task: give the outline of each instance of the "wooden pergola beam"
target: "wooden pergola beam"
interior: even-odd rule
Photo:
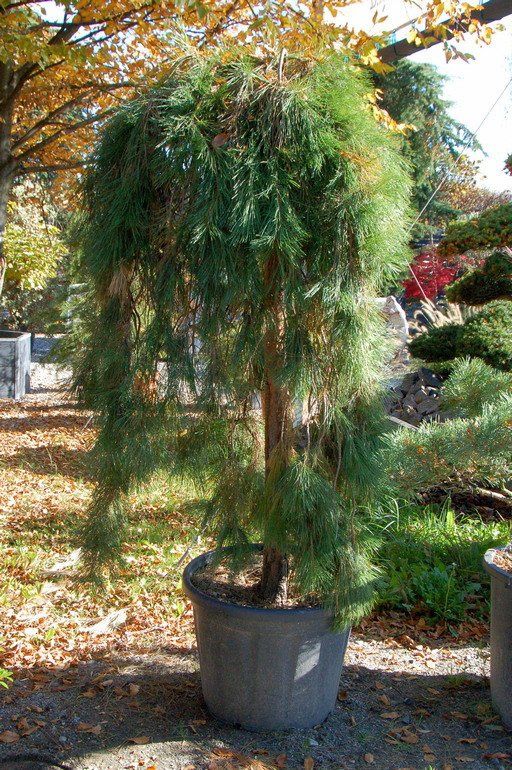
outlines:
[[[403,39],[380,49],[379,54],[380,59],[386,63],[391,63],[397,60],[405,58],[419,51],[424,50],[443,41],[439,38],[435,42],[431,42],[422,47]],[[488,24],[499,20],[507,16],[512,14],[512,0],[488,0],[481,9],[473,12],[472,17],[482,23]],[[452,39],[455,33],[455,23],[453,31],[448,30],[445,39]],[[435,32],[427,30],[423,34],[427,37],[435,37]],[[457,29],[460,29],[460,22],[458,22]]]

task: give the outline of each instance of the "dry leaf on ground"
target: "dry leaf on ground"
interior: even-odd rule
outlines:
[[[78,731],[92,734],[97,735],[103,730],[100,724],[95,725],[83,722],[80,722],[77,726]]]
[[[0,733],[0,742],[8,744],[12,744],[18,742],[20,738],[19,734],[17,732],[9,730],[5,730],[4,732]]]

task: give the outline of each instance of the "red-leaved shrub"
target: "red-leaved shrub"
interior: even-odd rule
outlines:
[[[445,287],[454,281],[462,265],[464,257],[456,258],[444,258],[439,256],[435,247],[421,250],[415,258],[411,265],[411,276],[403,282],[406,299],[422,299],[426,298],[433,300],[440,294]]]

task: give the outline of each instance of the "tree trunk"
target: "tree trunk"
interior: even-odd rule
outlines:
[[[2,295],[7,263],[5,251],[5,232],[7,221],[7,207],[12,184],[12,176],[4,176],[0,169],[0,299]]]
[[[273,256],[265,266],[264,279],[266,314],[266,326],[264,344],[264,381],[261,395],[265,441],[265,474],[268,479],[273,462],[286,463],[289,453],[289,443],[292,426],[288,393],[277,381],[283,363],[282,358],[284,319],[282,291],[280,286],[279,265],[277,256]],[[262,576],[259,588],[260,595],[266,600],[282,604],[286,601],[287,593],[288,564],[286,556],[275,546],[268,544],[264,547]],[[274,455],[278,450],[280,454],[279,458]]]
[[[11,155],[12,123],[14,104],[12,93],[12,69],[9,63],[0,62],[0,298],[2,294],[6,269],[5,238],[5,230],[7,222],[7,208],[15,171],[15,162]]]

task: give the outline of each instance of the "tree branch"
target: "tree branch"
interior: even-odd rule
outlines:
[[[83,160],[79,160],[60,163],[44,164],[39,165],[35,164],[27,165],[24,164],[19,167],[17,171],[18,175],[25,175],[33,173],[47,173],[56,171],[71,170],[84,167],[87,165],[88,161],[84,158]]]
[[[74,132],[79,129],[92,124],[101,120],[109,115],[115,110],[111,107],[76,123],[70,124],[48,136],[35,144],[29,147],[19,155],[14,157],[17,163],[23,162],[23,159],[36,154],[49,145],[53,143],[63,135]]]
[[[56,108],[40,119],[20,137],[13,142],[12,148],[15,149],[23,145],[39,132],[46,126],[53,124],[54,119],[58,117],[74,107],[83,103],[89,98],[95,96],[98,92],[103,93],[107,93],[118,89],[132,87],[136,84],[132,80],[119,83],[103,84],[95,84],[91,82],[83,84],[81,93]]]

